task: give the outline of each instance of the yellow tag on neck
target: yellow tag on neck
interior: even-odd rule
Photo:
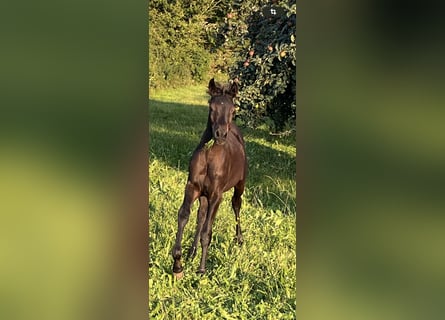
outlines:
[[[204,147],[207,151],[208,150],[213,146],[214,142],[215,142],[213,138],[207,142]]]

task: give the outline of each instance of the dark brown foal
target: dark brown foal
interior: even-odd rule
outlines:
[[[208,92],[211,97],[209,101],[209,112],[207,126],[196,149],[193,154],[189,167],[189,173],[183,201],[178,213],[178,229],[172,255],[174,260],[173,267],[173,274],[178,279],[183,276],[183,267],[181,263],[182,250],[181,245],[184,228],[189,219],[191,207],[195,200],[199,198],[199,208],[197,218],[196,231],[192,247],[188,251],[187,258],[194,258],[199,240],[201,243],[202,255],[198,273],[205,273],[208,250],[212,235],[212,226],[224,192],[234,187],[234,193],[232,199],[232,207],[234,211],[236,220],[236,239],[240,245],[243,241],[239,216],[247,171],[247,164],[244,141],[240,130],[232,121],[235,110],[233,99],[239,90],[236,83],[225,86],[217,85],[213,79],[209,81]]]

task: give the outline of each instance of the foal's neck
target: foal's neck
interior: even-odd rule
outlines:
[[[206,128],[203,133],[201,137],[200,144],[199,142],[198,148],[200,148],[202,147],[213,138],[212,129],[210,118],[210,114],[209,114]]]

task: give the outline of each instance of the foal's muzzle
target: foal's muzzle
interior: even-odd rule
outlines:
[[[216,128],[215,127],[213,134],[215,140],[217,144],[224,144],[226,140],[228,132],[228,126],[220,126]]]

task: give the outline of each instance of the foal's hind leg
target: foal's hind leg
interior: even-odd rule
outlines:
[[[201,260],[199,268],[198,273],[204,274],[206,269],[206,264],[208,249],[211,240],[212,230],[212,226],[218,209],[222,199],[222,193],[218,193],[213,195],[209,197],[209,205],[208,210],[205,221],[203,227],[201,231],[201,241],[202,253]]]
[[[183,276],[183,268],[181,264],[182,249],[181,245],[183,233],[184,228],[188,221],[190,213],[191,206],[196,199],[199,193],[197,188],[189,181],[187,183],[183,202],[179,210],[178,215],[178,230],[176,235],[176,239],[174,247],[172,251],[172,255],[174,260],[173,267],[173,273],[175,277],[179,279]]]
[[[187,255],[187,259],[192,259],[194,258],[196,254],[196,250],[200,239],[200,235],[206,218],[208,207],[208,202],[207,197],[203,196],[202,195],[199,199],[200,204],[197,216],[197,222],[195,235],[193,244],[188,251]]]
[[[242,201],[241,197],[244,191],[244,180],[234,187],[234,194],[232,198],[232,207],[234,211],[236,220],[236,239],[239,245],[243,244],[243,239],[241,230],[239,213]]]

